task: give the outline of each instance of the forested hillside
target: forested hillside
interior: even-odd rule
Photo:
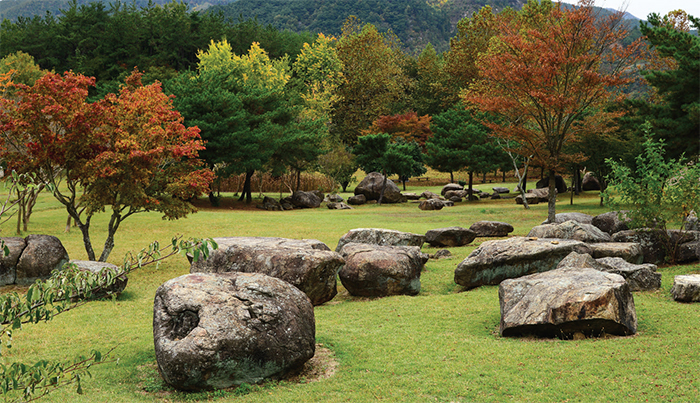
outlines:
[[[358,17],[361,21],[372,24],[382,31],[391,29],[401,41],[403,46],[410,50],[420,50],[429,42],[439,51],[445,51],[449,46],[449,40],[453,35],[457,22],[465,16],[470,16],[485,5],[490,5],[497,11],[509,6],[519,10],[524,3],[522,0],[345,0],[240,0],[212,7],[211,11],[220,11],[228,18],[256,18],[261,24],[271,24],[277,28],[299,31],[321,32],[338,36],[345,20],[351,15]]]

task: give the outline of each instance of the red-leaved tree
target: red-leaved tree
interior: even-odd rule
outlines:
[[[363,132],[365,134],[374,134],[385,133],[390,135],[394,139],[401,137],[408,142],[414,141],[424,149],[426,141],[433,135],[430,128],[431,117],[427,115],[423,116],[418,116],[416,112],[409,112],[404,114],[390,115],[381,116],[374,121],[371,127]]]
[[[592,132],[614,117],[601,111],[599,107],[616,97],[622,96],[619,87],[632,81],[627,71],[636,61],[639,42],[627,47],[622,47],[621,42],[628,35],[620,11],[606,18],[596,13],[593,0],[581,0],[576,8],[566,9],[545,0],[541,2],[530,0],[519,13],[502,15],[497,22],[497,35],[492,38],[487,52],[476,63],[482,78],[466,93],[465,100],[480,110],[500,115],[499,124],[487,123],[497,136],[514,141],[521,145],[520,152],[533,156],[533,163],[549,170],[549,203],[548,222],[555,222],[555,176],[567,160],[576,157],[564,154],[564,146],[576,140],[580,133]]]
[[[94,85],[94,79],[67,71],[63,76],[48,73],[32,86],[17,85],[16,98],[0,100],[0,132],[2,136],[2,157],[8,168],[23,172],[33,172],[46,183],[82,232],[88,259],[95,260],[96,256],[90,236],[90,223],[95,214],[107,210],[110,215],[106,239],[99,260],[105,261],[113,248],[115,233],[125,219],[139,212],[154,211],[163,213],[164,218],[175,219],[183,217],[195,210],[188,200],[208,191],[213,175],[198,158],[198,152],[204,148],[197,127],[184,127],[182,116],[172,108],[171,99],[163,93],[159,83],[143,86],[140,80],[141,74],[135,70],[117,94],[108,94],[103,101],[87,103],[88,88]]]

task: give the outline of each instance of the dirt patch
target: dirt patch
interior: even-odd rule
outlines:
[[[291,383],[310,383],[329,378],[334,375],[339,364],[333,351],[323,346],[323,344],[316,344],[316,348],[315,355],[300,368],[282,379],[283,381]],[[165,383],[159,374],[156,361],[148,364],[142,365],[137,368],[138,389],[138,393],[157,397],[161,399],[172,397],[174,393],[178,393],[173,388]],[[234,391],[237,387],[233,387],[225,390]]]
[[[309,383],[318,381],[329,378],[334,375],[338,367],[338,363],[332,350],[325,347],[321,344],[316,344],[316,349],[314,357],[307,361],[299,371],[285,379],[287,382],[296,383]]]

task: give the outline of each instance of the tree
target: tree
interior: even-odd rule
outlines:
[[[361,26],[358,20],[350,17],[343,26],[343,33],[337,44],[338,56],[343,65],[344,82],[338,87],[338,94],[340,98],[335,106],[332,118],[334,131],[338,139],[346,145],[354,146],[361,131],[368,128],[377,117],[397,112],[406,93],[407,78],[402,68],[403,56],[399,48],[398,41],[391,33],[381,35],[375,26],[368,24]]]
[[[667,161],[664,157],[664,143],[653,139],[650,123],[646,123],[643,128],[646,139],[642,147],[642,152],[635,157],[635,167],[630,167],[612,159],[607,159],[611,172],[607,179],[610,185],[603,194],[606,205],[616,210],[627,209],[632,227],[661,229],[660,235],[665,238],[667,251],[672,260],[675,255],[675,246],[671,244],[667,231],[667,223],[674,221],[683,223],[691,210],[700,211],[700,163],[671,159]]]
[[[378,134],[371,134],[359,137],[358,142],[353,151],[356,156],[356,161],[359,167],[367,173],[374,172],[381,172],[384,178],[378,204],[381,204],[386,187],[387,177],[391,175],[398,174],[401,176],[408,176],[421,175],[426,172],[422,162],[422,154],[418,145],[414,142],[409,143],[400,138],[392,143],[390,134],[380,133]]]
[[[171,99],[163,93],[159,83],[143,86],[140,81],[141,74],[135,71],[127,80],[119,94],[111,94],[102,101],[90,104],[86,102],[89,87],[94,86],[94,79],[68,72],[61,76],[51,73],[46,74],[32,86],[17,85],[17,101],[3,100],[0,122],[3,144],[2,156],[9,168],[22,172],[32,172],[50,188],[57,200],[62,203],[81,231],[88,260],[96,259],[90,235],[91,221],[95,214],[110,209],[107,235],[99,260],[105,262],[114,245],[114,235],[122,222],[138,212],[159,211],[168,219],[179,219],[196,210],[187,200],[207,191],[213,175],[209,169],[201,169],[198,151],[204,148],[197,127],[184,127],[180,114],[173,109]]]
[[[30,55],[21,51],[19,51],[3,57],[0,61],[0,74],[12,72],[9,77],[10,81],[20,84],[25,84],[30,86],[34,84],[36,80],[46,73],[46,71],[41,69],[35,62],[34,58]]]
[[[624,70],[636,60],[636,44],[623,49],[619,43],[627,34],[620,11],[606,18],[595,15],[592,0],[581,0],[577,8],[567,9],[547,1],[538,2],[530,0],[517,15],[499,19],[497,26],[498,35],[491,39],[488,51],[476,63],[482,78],[468,93],[465,99],[480,110],[493,113],[500,117],[499,123],[487,123],[497,136],[516,141],[524,146],[522,155],[533,155],[533,163],[549,170],[549,187],[548,222],[554,222],[556,211],[555,177],[558,169],[564,166],[567,158],[563,151],[564,145],[576,140],[578,134],[592,131],[590,127],[611,120],[613,116],[601,112],[590,116],[586,112],[611,100],[616,88],[631,81]]]
[[[484,120],[488,120],[488,116],[465,109],[463,105],[458,105],[435,117],[432,125],[433,135],[426,144],[426,161],[429,166],[442,172],[450,172],[452,181],[454,181],[453,172],[464,170],[469,172],[469,182],[468,193],[472,195],[473,174],[490,172],[498,167],[504,156],[493,140],[489,136],[490,130],[480,122]]]
[[[429,43],[420,54],[415,62],[415,77],[411,76],[414,80],[410,91],[412,100],[413,107],[418,115],[426,115],[433,116],[443,112],[451,106],[457,98],[457,94],[449,84],[449,76],[445,70],[445,61],[442,55],[438,55],[433,46]]]
[[[646,22],[642,22],[640,27],[647,40],[661,57],[673,59],[675,67],[664,69],[650,68],[642,71],[644,78],[657,92],[662,99],[661,102],[652,102],[638,101],[640,120],[650,120],[657,136],[664,139],[670,157],[679,158],[683,153],[687,156],[700,156],[700,98],[697,93],[700,86],[700,38],[689,31],[688,20],[696,30],[700,27],[700,18],[689,16],[680,10],[661,17],[657,14],[651,14]]]
[[[251,179],[255,171],[269,170],[278,175],[288,166],[298,172],[323,152],[321,122],[301,115],[301,104],[287,86],[290,76],[287,58],[272,60],[258,44],[254,43],[247,54],[239,56],[233,53],[228,42],[224,40],[217,42],[212,41],[207,51],[199,51],[199,69],[197,74],[184,74],[169,83],[169,88],[176,96],[175,104],[190,124],[198,126],[208,144],[202,155],[210,165],[223,164],[222,175],[244,173],[246,177],[240,200],[252,201]]]
[[[371,127],[362,133],[371,134],[386,133],[391,135],[393,139],[402,138],[407,142],[416,142],[421,148],[425,147],[426,142],[432,135],[430,127],[431,121],[431,117],[427,115],[419,117],[416,112],[411,111],[404,114],[399,114],[388,116],[380,116],[373,122]]]

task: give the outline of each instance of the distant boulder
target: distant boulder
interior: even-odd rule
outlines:
[[[384,181],[384,177],[381,173],[375,172],[371,172],[357,185],[354,191],[354,195],[364,195],[367,200],[378,200],[381,192]],[[387,203],[399,203],[405,201],[405,200],[398,187],[392,180],[386,179],[386,188],[383,197],[382,202]]]

